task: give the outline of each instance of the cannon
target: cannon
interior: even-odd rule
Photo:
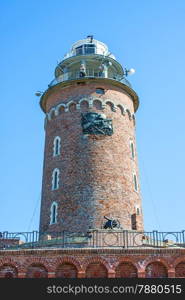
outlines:
[[[103,227],[105,229],[119,229],[120,227],[120,223],[118,219],[111,219],[105,216],[104,217],[107,221],[105,223]]]

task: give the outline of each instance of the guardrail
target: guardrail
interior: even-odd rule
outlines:
[[[59,83],[71,80],[81,79],[86,78],[105,78],[117,81],[122,83],[132,88],[131,84],[130,83],[125,77],[121,78],[117,76],[111,76],[111,75],[106,76],[103,74],[98,73],[100,72],[96,72],[93,70],[89,70],[89,72],[87,72],[86,76],[81,77],[80,74],[80,72],[68,72],[51,81],[51,83],[47,86],[50,87],[51,87]]]
[[[5,231],[0,233],[0,250],[17,249],[43,248],[47,247],[52,248],[103,248],[109,247],[124,248],[139,248],[143,247],[148,248],[148,247],[155,248],[178,247],[185,248],[185,230],[178,232],[162,232],[156,231],[148,232],[144,232],[121,230],[113,230],[109,229],[105,230],[98,230],[90,230],[87,232],[69,232],[65,231],[59,232],[41,232],[37,231],[27,232],[9,232]]]

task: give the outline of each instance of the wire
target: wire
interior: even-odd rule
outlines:
[[[151,187],[146,170],[144,162],[140,154],[140,161],[142,165],[143,169],[144,172],[143,172],[145,183],[146,181],[146,186],[148,190],[149,194],[149,202],[150,200],[153,208],[153,212],[156,223],[158,225],[159,229],[159,231],[161,231],[161,227],[159,219],[157,213],[156,205],[154,200]]]
[[[38,206],[40,202],[40,195],[39,195],[36,202],[33,212],[32,216],[29,223],[27,231],[29,232],[30,230],[30,228],[32,224],[34,218],[37,210],[38,208]]]

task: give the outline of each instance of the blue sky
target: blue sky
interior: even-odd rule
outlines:
[[[38,228],[39,219],[44,145],[44,115],[39,106],[39,98],[34,95],[37,90],[44,91],[54,76],[54,69],[57,63],[70,48],[73,43],[91,34],[97,39],[106,43],[119,62],[125,67],[132,67],[136,69],[136,73],[129,79],[140,98],[140,106],[136,115],[137,129],[137,142],[145,226],[146,230],[180,231],[185,228],[184,214],[185,208],[185,177],[184,173],[185,163],[185,137],[184,133],[185,107],[184,93],[185,81],[184,71],[185,67],[185,0],[112,0],[90,1],[34,0],[30,1],[12,0],[5,0],[0,2],[0,24],[1,70],[0,74],[1,90],[1,99],[0,138],[1,142],[0,153],[0,231],[30,231]]]

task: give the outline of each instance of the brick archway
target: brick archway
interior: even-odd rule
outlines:
[[[77,278],[78,271],[76,267],[73,263],[68,262],[64,262],[58,266],[56,271],[55,276],[57,278]]]
[[[168,276],[168,270],[166,266],[160,261],[152,261],[154,262],[150,262],[146,267],[145,272],[145,277],[148,278],[167,278]]]
[[[82,267],[80,263],[77,259],[72,256],[62,256],[64,257],[59,257],[54,261],[52,263],[52,272],[53,270],[56,274],[56,272],[59,266],[64,264],[68,264],[72,265],[76,268],[77,272],[81,272],[82,271]]]
[[[83,265],[83,269],[85,270],[85,277],[88,278],[106,278],[108,277],[108,273],[111,269],[112,272],[112,270],[109,265],[107,261],[104,259],[100,257],[91,257],[85,261]]]
[[[120,262],[117,266],[115,270],[115,277],[118,278],[137,278],[138,276],[137,268],[136,268],[132,262],[122,261],[124,262]]]
[[[29,266],[28,267],[26,273],[26,278],[47,278],[48,276],[48,272],[44,265],[38,263],[34,263]]]
[[[3,264],[5,265],[1,265],[0,268],[0,278],[17,278],[18,276],[18,272],[17,268],[13,265],[7,264]]]
[[[182,261],[178,263],[175,268],[175,277],[178,278],[185,278],[185,261]]]
[[[85,276],[87,278],[107,278],[108,276],[108,271],[104,264],[100,262],[96,261],[92,262],[88,265],[86,269]]]
[[[36,256],[37,254],[33,257],[29,258],[28,257],[24,263],[24,268],[23,272],[25,272],[26,273],[28,268],[30,267],[28,266],[35,265],[39,265],[43,266],[46,270],[48,272],[52,272],[52,263],[49,262],[47,258],[40,257]]]

